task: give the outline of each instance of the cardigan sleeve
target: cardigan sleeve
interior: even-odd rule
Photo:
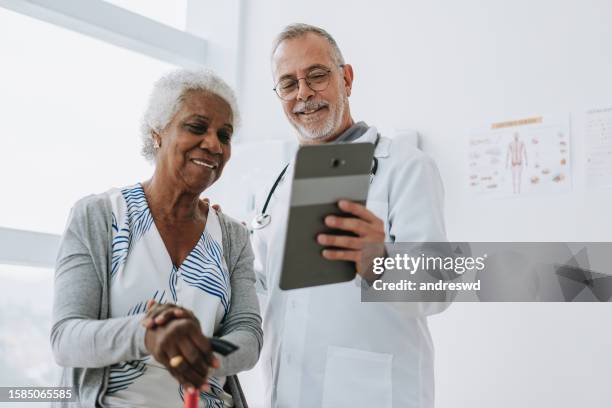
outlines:
[[[250,242],[248,230],[240,224],[234,221],[225,219],[227,236],[231,241],[231,252],[229,258],[230,280],[232,293],[230,308],[223,324],[216,335],[238,346],[238,350],[226,357],[218,356],[222,366],[215,371],[215,375],[222,376],[232,375],[251,368],[256,364],[263,344],[263,332],[261,326],[261,318],[259,310],[259,304],[255,289],[255,276],[253,268],[254,257]]]
[[[91,196],[79,201],[73,208],[60,244],[55,271],[54,295],[51,334],[50,338],[54,357],[59,366],[89,368],[106,366],[120,362],[143,358],[148,353],[144,344],[145,328],[141,326],[142,314],[118,318],[104,319],[102,308],[104,284],[100,277],[105,271],[107,255],[101,248],[108,248],[108,228],[100,196]]]

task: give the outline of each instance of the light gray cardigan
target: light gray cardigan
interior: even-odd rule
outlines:
[[[73,208],[61,242],[56,265],[51,341],[54,358],[59,365],[64,367],[60,386],[72,386],[79,402],[56,406],[87,407],[102,406],[101,401],[106,391],[110,365],[124,361],[140,359],[148,355],[144,342],[146,329],[140,324],[144,314],[109,319],[109,298],[112,231],[111,203],[106,193],[86,197],[77,202]],[[220,357],[221,367],[214,374],[218,376],[228,376],[253,367],[258,359],[263,341],[258,301],[256,297],[252,250],[247,229],[239,223],[219,212],[224,253],[230,274],[231,290],[231,305],[222,327],[216,335],[239,346],[239,350],[227,357]]]

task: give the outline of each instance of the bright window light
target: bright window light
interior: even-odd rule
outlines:
[[[187,0],[104,0],[107,2],[157,21],[175,28],[184,31],[186,27],[186,20]]]
[[[52,354],[50,342],[51,316],[53,293],[53,271],[45,268],[38,268],[0,264],[0,287],[10,289],[5,291],[0,298],[0,368],[0,386],[56,386],[59,382],[60,368],[55,364]]]
[[[152,174],[152,169],[140,155],[139,122],[153,82],[172,65],[0,8],[0,53],[2,64],[0,79],[0,141],[0,188],[2,192],[0,226],[53,233],[62,233],[70,207],[81,197],[145,180]]]

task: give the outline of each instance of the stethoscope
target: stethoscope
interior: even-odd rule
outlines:
[[[268,194],[263,207],[261,213],[254,217],[251,223],[251,227],[255,230],[259,230],[264,228],[268,226],[271,222],[271,215],[266,212],[271,199],[275,191],[282,180],[290,164],[287,164],[282,170],[276,179]],[[378,159],[375,157],[373,157],[373,162],[372,169],[370,173],[370,183],[372,182],[373,178],[376,174],[378,167]],[[380,137],[378,133],[374,144],[375,148],[377,147]]]

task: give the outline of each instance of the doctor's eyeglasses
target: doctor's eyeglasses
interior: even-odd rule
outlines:
[[[301,78],[289,77],[282,78],[273,89],[281,100],[291,100],[295,98],[299,89],[299,81],[304,79],[306,84],[311,90],[316,92],[325,90],[329,84],[331,69],[322,67],[318,67],[310,70],[305,77]],[[339,67],[343,67],[345,65],[339,65]]]

